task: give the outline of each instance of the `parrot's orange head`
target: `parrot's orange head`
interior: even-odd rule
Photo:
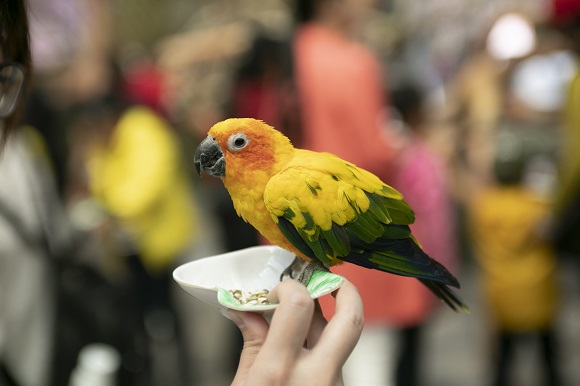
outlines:
[[[195,151],[194,160],[196,171],[201,175],[204,171],[213,176],[222,178],[226,177],[227,169],[236,170],[270,170],[277,165],[287,156],[291,155],[294,149],[288,138],[281,133],[262,121],[250,118],[231,118],[217,123],[209,130],[208,135],[199,145]]]

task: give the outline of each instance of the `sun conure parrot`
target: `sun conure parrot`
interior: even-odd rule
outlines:
[[[195,151],[194,162],[198,174],[205,172],[222,180],[230,195],[237,214],[254,227],[270,242],[292,252],[305,261],[321,263],[326,267],[347,262],[393,274],[417,278],[455,311],[469,309],[447,286],[459,287],[459,282],[447,269],[424,253],[408,227],[414,222],[415,215],[400,193],[384,183],[375,175],[331,154],[295,148],[287,137],[264,122],[249,118],[231,118],[215,124]]]

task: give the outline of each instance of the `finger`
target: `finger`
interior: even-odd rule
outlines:
[[[327,320],[324,318],[320,304],[316,299],[315,304],[315,309],[311,325],[307,337],[307,348],[313,348],[317,343],[321,336],[324,329],[327,325]]]
[[[305,287],[301,284],[293,280],[285,280],[279,284],[270,292],[269,297],[270,302],[279,304],[273,316],[268,335],[262,351],[265,357],[270,359],[275,358],[282,363],[288,364],[290,360],[293,360],[302,348],[307,336],[314,311],[314,303]]]
[[[262,316],[253,313],[228,310],[228,316],[238,327],[242,334],[244,343],[240,358],[239,365],[232,385],[241,385],[245,384],[246,377],[254,362],[266,338],[268,331],[268,325]]]
[[[328,323],[321,335],[316,346],[313,350],[320,359],[338,364],[340,369],[356,345],[360,337],[364,323],[363,305],[362,300],[355,286],[351,283],[345,280],[336,294],[336,304],[335,313]]]

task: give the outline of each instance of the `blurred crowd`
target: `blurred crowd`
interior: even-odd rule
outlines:
[[[335,270],[357,285],[365,303],[365,331],[344,372],[346,386],[579,385],[580,336],[572,319],[580,315],[580,100],[580,0],[409,1],[399,0],[199,0],[193,1],[29,0],[34,75],[21,118],[25,129],[14,138],[0,169],[0,255],[22,256],[16,264],[0,267],[0,278],[14,288],[19,297],[0,296],[6,307],[30,309],[28,323],[14,327],[15,336],[0,337],[0,357],[20,386],[85,386],[78,373],[99,355],[116,372],[115,386],[147,385],[220,386],[232,381],[242,343],[238,330],[215,309],[188,296],[173,281],[172,272],[178,265],[195,259],[264,243],[252,228],[238,218],[220,181],[196,176],[191,155],[212,124],[229,117],[252,117],[264,120],[288,135],[297,147],[332,152],[372,172],[403,193],[418,217],[412,229],[428,254],[445,265],[463,283],[459,294],[472,310],[472,315],[454,315],[415,280],[344,266]],[[333,313],[331,301],[322,298],[324,312]]]

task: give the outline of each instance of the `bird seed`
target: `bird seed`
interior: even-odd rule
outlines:
[[[240,304],[245,305],[243,304],[258,305],[265,305],[270,303],[267,299],[267,296],[269,292],[266,288],[262,290],[253,291],[229,290],[233,297],[238,300]]]

